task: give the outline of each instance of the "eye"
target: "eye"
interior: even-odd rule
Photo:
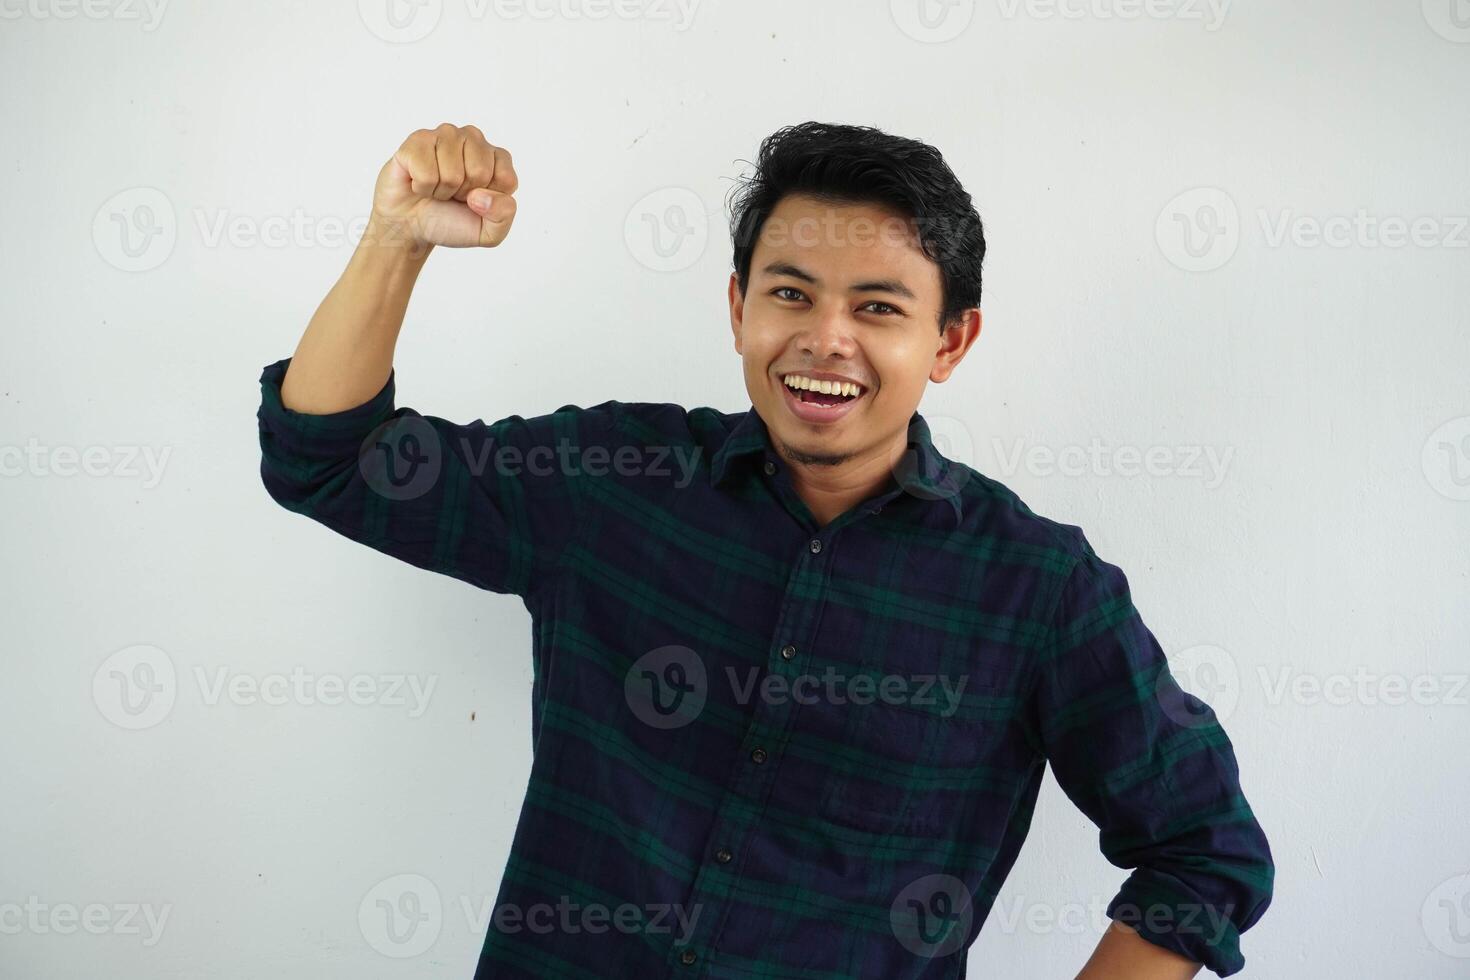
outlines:
[[[902,312],[890,304],[879,301],[873,301],[868,304],[864,304],[867,306],[877,306],[884,307],[891,314],[898,314]]]
[[[772,290],[771,294],[783,299],[789,298],[778,295],[784,292],[788,292],[795,293],[798,298],[802,295],[799,289],[788,286],[780,286]]]

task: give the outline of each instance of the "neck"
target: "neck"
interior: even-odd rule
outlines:
[[[887,486],[894,467],[907,449],[908,439],[906,430],[900,430],[895,437],[873,450],[847,456],[835,457],[803,453],[783,444],[776,444],[777,453],[789,464],[793,488],[822,528],[855,506],[878,494]]]

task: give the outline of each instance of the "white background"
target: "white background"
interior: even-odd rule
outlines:
[[[397,352],[399,404],[466,422],[615,399],[748,408],[727,322],[725,197],[766,133],[806,118],[869,124],[936,144],[975,198],[989,237],[982,336],[956,375],[920,404],[948,452],[1014,488],[1038,513],[1082,526],[1103,557],[1120,565],[1182,683],[1217,707],[1278,864],[1274,905],[1243,940],[1247,978],[1463,977],[1470,968],[1467,651],[1470,647],[1470,181],[1470,7],[1463,0],[1249,3],[989,0],[918,9],[915,0],[582,8],[437,0],[388,20],[386,2],[126,5],[0,0],[0,326],[0,540],[4,540],[4,676],[0,688],[0,976],[26,978],[470,977],[530,769],[529,618],[522,604],[381,556],[277,507],[261,488],[255,415],[261,366],[287,355],[352,251],[342,228],[365,217],[377,168],[413,128],[474,123],[516,155],[520,208],[510,240],[495,252],[438,250],[421,278]],[[1097,941],[1100,910],[1124,878],[1048,775],[1029,841],[970,957],[977,977],[1073,977]],[[433,688],[426,707],[213,697],[219,678],[254,684],[299,668],[316,678],[408,676]],[[426,878],[444,905],[417,957],[393,959],[362,925],[401,874]],[[120,708],[117,673],[163,692],[141,719]],[[1119,450],[1162,459],[1153,474],[1117,472]],[[661,253],[644,216],[691,231]],[[1047,453],[1070,453],[1081,467],[1046,466]]]

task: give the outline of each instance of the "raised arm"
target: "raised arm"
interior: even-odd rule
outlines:
[[[515,176],[508,153],[488,143],[477,128],[445,126],[413,133],[383,167],[376,184],[372,218],[348,268],[319,307],[292,357],[267,365],[260,375],[259,429],[262,483],[276,503],[386,554],[492,591],[529,596],[549,581],[577,531],[585,482],[578,482],[576,447],[608,440],[620,402],[584,408],[568,404],[547,415],[458,423],[396,405],[393,351],[417,275],[434,246],[492,247],[504,240],[514,215]]]
[[[371,214],[364,235],[342,275],[319,306],[297,346],[280,391],[285,407],[307,414],[328,414],[363,404],[383,387],[391,370],[395,345],[418,274],[434,247],[495,247],[506,238],[516,213],[514,193],[519,184],[508,151],[489,143],[477,127],[445,125],[413,132],[382,167],[376,183]]]

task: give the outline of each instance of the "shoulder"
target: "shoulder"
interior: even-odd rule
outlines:
[[[1069,567],[1092,551],[1081,527],[1037,512],[1011,487],[958,461],[950,461],[960,476],[950,481],[959,486],[967,530],[980,541],[991,545],[1003,543],[1016,548],[1032,548]]]
[[[952,461],[962,474],[959,479],[965,528],[973,547],[1008,563],[1031,569],[1031,581],[1042,593],[1039,609],[1055,608],[1065,590],[1083,588],[1095,580],[1121,578],[1122,570],[1098,557],[1082,526],[1036,511],[1011,487],[964,464]]]
[[[592,435],[601,433],[625,443],[644,445],[700,445],[712,449],[717,448],[744,416],[744,412],[726,412],[707,406],[689,408],[672,402],[627,401],[611,399],[596,404],[585,406],[570,404],[558,408],[555,412],[575,415],[585,434]]]
[[[726,412],[707,406],[688,408],[676,403],[609,400],[590,407],[587,411],[599,411],[616,418],[619,423],[631,426],[639,426],[668,435],[705,433],[718,434],[727,433],[735,427],[746,413],[742,412]]]

